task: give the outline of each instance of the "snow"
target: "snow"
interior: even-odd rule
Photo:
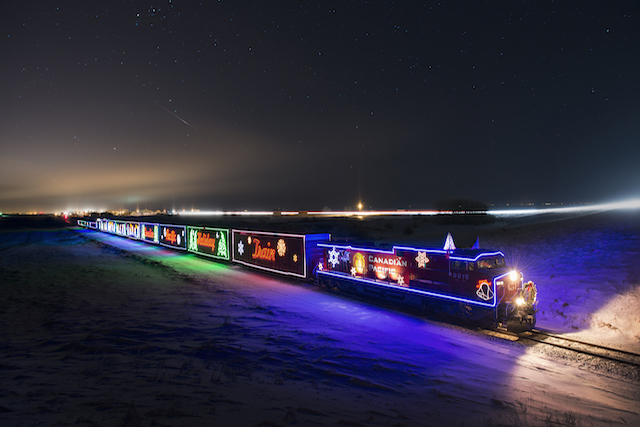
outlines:
[[[385,426],[442,425],[639,425],[640,377],[636,368],[541,345],[526,345],[327,292],[308,284],[96,232],[66,229],[6,230],[0,231],[0,381],[0,416],[3,425],[229,425],[248,426],[329,424]],[[637,350],[640,306],[637,261],[640,249],[637,214],[607,213],[599,215],[501,220],[483,225],[417,224],[408,239],[427,240],[450,228],[458,248],[480,236],[481,246],[502,249],[538,286],[540,301],[539,327]],[[381,242],[394,231],[384,226],[379,235]]]
[[[538,318],[538,327],[578,338],[640,352],[640,248],[640,218],[637,210],[629,212],[611,212],[572,218],[558,218],[550,222],[520,228],[518,233],[507,238],[497,239],[495,243],[513,259],[515,264],[522,263],[526,280],[532,280],[537,284],[540,300]]]

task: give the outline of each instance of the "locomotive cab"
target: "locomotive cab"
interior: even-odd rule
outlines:
[[[488,282],[492,279],[495,283],[499,302],[497,306],[496,321],[499,328],[515,332],[521,332],[534,329],[536,321],[537,291],[534,283],[530,281],[524,284],[522,272],[510,268],[505,264],[504,256],[500,254],[489,257],[480,258],[475,264],[480,274],[476,286],[480,290],[483,281]]]

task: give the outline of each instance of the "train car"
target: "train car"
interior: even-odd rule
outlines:
[[[207,227],[187,226],[188,236],[187,250],[194,253],[219,260],[230,261],[230,255],[228,247],[229,237],[229,229]]]
[[[183,225],[156,224],[158,227],[158,244],[174,249],[186,251],[187,249],[187,227]]]
[[[141,228],[140,223],[136,222],[107,219],[102,219],[98,218],[96,222],[96,228],[102,231],[136,240],[139,240],[141,236]],[[86,220],[85,223],[84,227],[88,227]]]
[[[317,246],[318,242],[330,240],[330,234],[294,234],[232,229],[232,261],[245,266],[279,274],[305,279],[311,278],[316,260],[321,257],[321,249]]]
[[[515,332],[530,330],[536,325],[536,295],[535,286],[532,282],[524,283],[522,273],[508,267],[502,251],[474,249],[457,249],[452,245],[443,249],[394,246],[390,249],[327,242],[318,244],[324,252],[315,269],[316,282],[321,285],[344,292],[380,298],[428,311],[465,317]]]
[[[93,229],[97,229],[97,223],[93,221],[79,220],[77,220],[77,224],[82,227],[87,228]]]

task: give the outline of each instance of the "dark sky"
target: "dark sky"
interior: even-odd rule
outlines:
[[[506,1],[502,2],[330,1],[60,1],[4,1],[0,7],[0,211],[54,211],[89,208],[311,209],[356,207],[359,198],[371,209],[429,208],[439,199],[468,198],[488,203],[593,202],[638,196],[640,192],[640,1]]]

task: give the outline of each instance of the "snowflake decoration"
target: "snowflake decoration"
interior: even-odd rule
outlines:
[[[323,266],[322,262],[319,262],[318,265],[318,270],[322,271],[324,267]]]
[[[352,267],[351,270],[351,274],[352,276],[356,276],[357,271],[355,267]]]
[[[418,264],[418,267],[421,268],[426,268],[426,264],[429,262],[429,258],[427,257],[426,252],[418,252],[418,256],[415,259]]]
[[[242,241],[241,240],[238,244],[238,253],[242,256],[244,252],[244,245]]]
[[[285,255],[286,251],[286,245],[284,240],[283,239],[279,239],[277,242],[277,252],[280,257],[282,257]]]
[[[398,285],[404,285],[404,277],[402,276],[398,276],[398,277],[397,281]]]
[[[334,248],[332,248],[327,254],[329,255],[329,259],[328,262],[332,265],[333,269],[340,261],[339,260],[339,252]]]
[[[296,264],[298,260],[298,258],[297,254],[294,254],[293,256],[293,260]]]

